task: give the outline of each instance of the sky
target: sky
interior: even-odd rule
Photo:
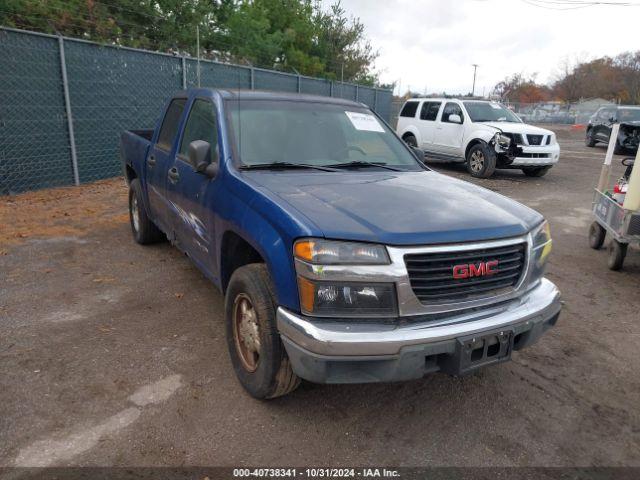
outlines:
[[[375,66],[383,83],[397,82],[396,93],[401,89],[403,94],[408,88],[417,93],[436,93],[465,94],[471,92],[473,80],[473,64],[478,64],[475,94],[488,94],[496,83],[513,73],[535,74],[538,82],[551,83],[568,61],[569,66],[577,60],[587,60],[605,55],[613,56],[624,51],[640,49],[640,0],[626,0],[634,6],[596,5],[578,8],[562,6],[558,0],[342,0],[341,4],[350,16],[359,17],[366,29],[365,33],[379,54]],[[335,1],[322,0],[326,8]],[[548,7],[542,8],[532,5],[531,1]],[[625,0],[603,0],[613,2],[621,2]]]

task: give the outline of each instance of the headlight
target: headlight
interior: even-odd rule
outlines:
[[[376,265],[389,264],[390,262],[385,246],[365,243],[335,241],[320,239],[303,239],[297,241],[294,246],[294,254],[296,258],[313,264],[332,265],[342,264],[349,265]]]
[[[494,136],[494,142],[501,147],[505,149],[508,149],[511,143],[511,138],[507,136],[500,132],[497,132]]]
[[[317,282],[298,276],[298,285],[300,293],[300,302],[302,312],[307,315],[322,317],[335,317],[339,316],[360,317],[389,317],[397,315],[395,288],[393,283],[327,282]]]
[[[550,227],[547,221],[545,221],[531,232],[532,237],[531,268],[531,283],[535,282],[543,276],[547,261],[552,249],[552,242],[550,230]]]

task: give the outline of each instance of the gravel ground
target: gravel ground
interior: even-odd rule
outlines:
[[[588,149],[582,145],[582,133],[563,127],[556,129],[562,149],[561,163],[542,179],[528,178],[516,171],[500,171],[493,179],[473,181],[516,199],[542,212],[550,220],[556,244],[547,275],[561,288],[566,304],[557,326],[532,347],[515,353],[512,362],[495,366],[470,377],[458,378],[437,374],[410,383],[338,386],[305,384],[290,396],[268,402],[257,402],[244,393],[233,374],[224,339],[222,297],[182,255],[166,243],[145,248],[132,242],[126,214],[126,190],[122,179],[1,198],[0,213],[0,466],[22,465],[179,466],[187,465],[264,466],[301,465],[488,466],[640,466],[640,323],[638,290],[640,259],[637,249],[629,252],[624,271],[615,274],[606,268],[606,254],[588,249],[586,237],[592,193],[604,155],[604,147]],[[439,171],[469,180],[460,167],[435,165]]]

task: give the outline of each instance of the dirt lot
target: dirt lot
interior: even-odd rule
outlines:
[[[0,199],[0,465],[224,465],[228,466],[343,465],[571,466],[640,465],[640,315],[639,311],[640,253],[630,250],[623,273],[613,273],[606,269],[606,254],[588,249],[586,238],[592,189],[597,180],[605,148],[588,149],[582,146],[582,133],[557,128],[562,149],[561,164],[541,180],[506,171],[480,183],[541,211],[551,221],[555,244],[548,275],[562,289],[566,305],[557,326],[536,345],[515,354],[512,362],[487,369],[472,377],[454,378],[438,374],[411,383],[356,386],[326,386],[306,384],[288,397],[264,403],[248,398],[234,378],[224,340],[221,296],[183,256],[167,244],[144,248],[132,242],[126,212],[126,189],[121,179]],[[435,166],[446,174],[469,179],[460,167]]]

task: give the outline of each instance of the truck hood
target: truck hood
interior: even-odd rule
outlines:
[[[549,135],[553,133],[553,132],[549,130],[524,123],[508,122],[480,122],[483,124],[508,133],[528,134]]]
[[[524,234],[543,220],[541,215],[525,206],[489,190],[432,171],[412,172],[347,171],[338,173],[308,172],[248,172],[244,173],[275,201],[286,202],[311,222],[309,226],[321,230],[326,238],[376,242],[392,245],[418,245],[475,241],[510,237]]]

